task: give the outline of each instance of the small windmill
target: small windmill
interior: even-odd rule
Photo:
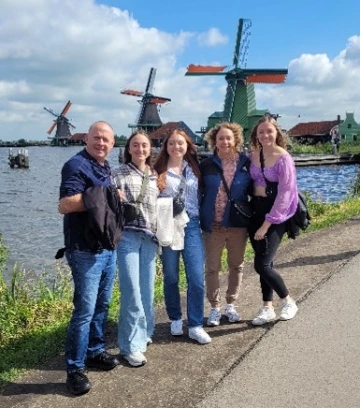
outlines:
[[[54,116],[56,117],[47,132],[50,135],[56,126],[56,132],[54,138],[50,138],[53,140],[53,144],[58,145],[67,145],[70,138],[71,138],[71,134],[70,127],[75,129],[75,126],[70,123],[69,119],[65,116],[69,110],[72,104],[69,100],[59,115],[51,109],[44,107],[44,109]]]
[[[246,68],[247,56],[250,39],[250,35],[251,21],[246,19],[239,19],[233,59],[232,65],[229,70],[227,66],[213,66],[189,65],[185,75],[189,76],[210,75],[224,75],[227,82],[227,87],[223,111],[213,113],[209,118],[207,126],[209,128],[222,121],[235,122],[240,123],[244,129],[245,136],[247,136],[255,123],[268,110],[257,110],[256,106],[254,86],[255,83],[284,83],[288,72],[288,69],[250,69]]]
[[[157,96],[152,93],[156,74],[156,69],[151,67],[146,87],[144,92],[137,91],[129,89],[122,90],[121,94],[134,96],[142,98],[138,101],[141,106],[137,117],[134,124],[127,125],[131,128],[140,128],[150,133],[158,128],[162,125],[162,122],[159,115],[159,106],[172,100],[169,98]]]

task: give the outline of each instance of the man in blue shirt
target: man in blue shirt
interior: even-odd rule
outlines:
[[[85,366],[105,370],[110,370],[116,367],[119,363],[116,357],[105,351],[104,328],[112,293],[116,269],[116,252],[112,246],[95,242],[89,242],[89,235],[85,232],[89,222],[89,212],[85,206],[84,193],[90,189],[97,186],[110,187],[110,168],[106,158],[113,147],[115,142],[113,129],[108,123],[100,121],[94,123],[90,128],[86,136],[86,148],[74,156],[63,166],[60,190],[59,213],[65,214],[64,219],[65,254],[72,272],[74,284],[73,313],[68,329],[65,354],[67,369],[67,387],[72,394],[79,395],[88,392],[91,387],[90,383],[85,373]]]

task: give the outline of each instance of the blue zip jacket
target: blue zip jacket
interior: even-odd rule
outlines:
[[[200,169],[202,177],[203,187],[202,196],[200,204],[200,219],[201,229],[206,232],[211,232],[215,214],[215,203],[216,199],[222,179],[219,171],[222,171],[222,166],[221,159],[216,155],[214,155],[200,162]],[[248,196],[252,194],[252,182],[249,171],[250,161],[242,151],[239,155],[239,159],[232,184],[229,187],[231,197],[235,200],[248,201]],[[229,218],[230,212],[230,203],[228,200],[225,210],[222,222],[222,227],[231,227]]]

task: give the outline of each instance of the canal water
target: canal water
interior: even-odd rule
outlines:
[[[54,256],[58,248],[63,247],[62,224],[62,217],[57,211],[57,207],[61,168],[63,163],[83,147],[29,147],[30,169],[11,169],[8,164],[8,148],[0,148],[0,229],[6,245],[10,251],[8,263],[5,270],[5,277],[10,275],[15,263],[29,270],[51,272],[54,267]],[[308,191],[314,199],[330,202],[336,202],[346,197],[350,189],[358,169],[359,165],[345,165],[341,166],[327,166],[301,167],[297,168],[298,185],[301,190]],[[109,159],[111,165],[115,167],[118,163],[118,148],[112,150]]]

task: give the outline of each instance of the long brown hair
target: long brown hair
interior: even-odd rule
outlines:
[[[152,147],[151,139],[148,134],[144,131],[140,129],[138,129],[133,132],[127,140],[124,151],[124,163],[126,164],[132,161],[132,157],[129,150],[130,146],[130,143],[133,138],[138,135],[142,135],[146,137],[149,141],[150,145],[150,154],[146,159],[146,163],[150,168],[151,166],[151,152],[152,150],[151,145]]]
[[[252,130],[251,134],[250,139],[251,146],[255,149],[257,149],[261,148],[261,145],[258,140],[257,136],[257,132],[259,125],[265,122],[268,122],[274,126],[276,130],[276,144],[281,147],[285,149],[286,149],[287,145],[287,138],[283,131],[281,129],[278,123],[273,117],[269,115],[266,115],[259,119],[259,120],[256,124]]]
[[[201,176],[199,167],[199,163],[196,149],[195,145],[191,138],[187,135],[185,131],[181,129],[174,129],[166,136],[164,140],[160,151],[156,159],[154,164],[154,168],[157,172],[159,176],[158,179],[158,186],[160,190],[164,190],[166,186],[166,175],[169,158],[169,155],[167,150],[168,142],[171,136],[175,134],[181,135],[185,140],[187,144],[187,151],[185,154],[183,159],[187,161],[193,172],[199,181],[199,186],[201,183]]]

